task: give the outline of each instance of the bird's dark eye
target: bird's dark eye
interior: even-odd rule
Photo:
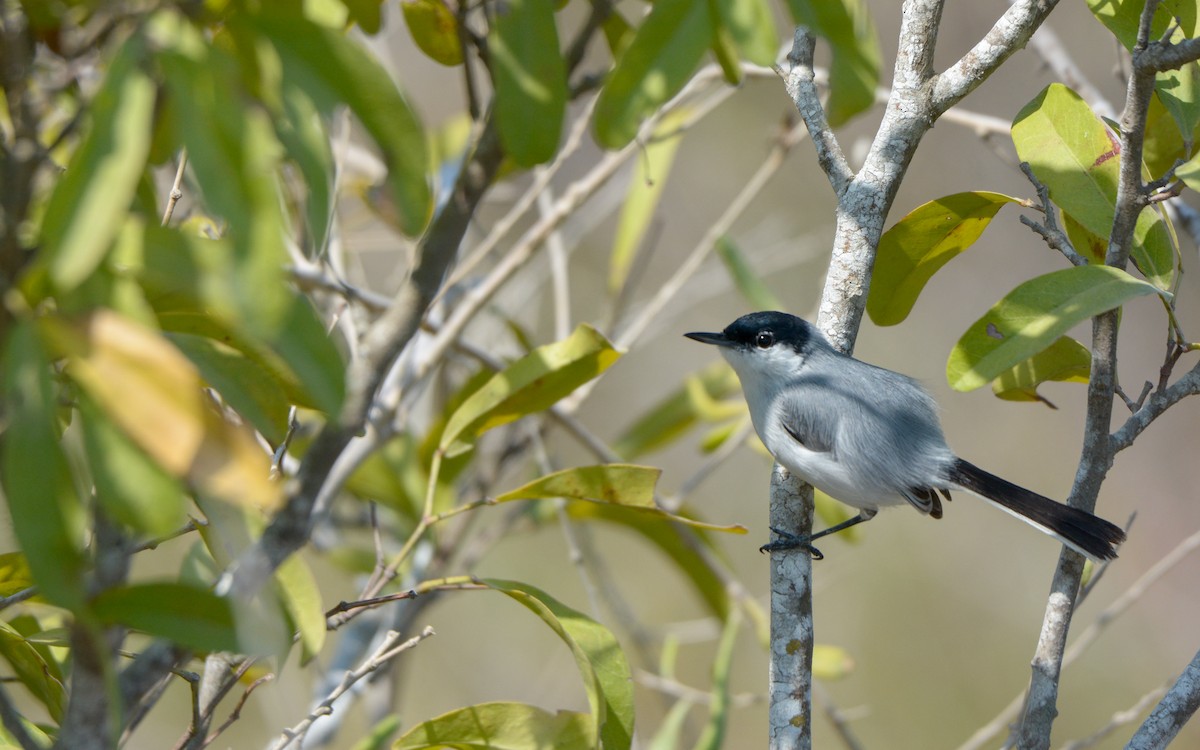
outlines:
[[[756,346],[762,349],[770,348],[775,342],[775,335],[770,331],[763,330],[757,333],[754,342]]]

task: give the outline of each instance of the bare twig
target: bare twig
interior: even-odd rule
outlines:
[[[161,222],[161,226],[167,226],[170,222],[174,212],[177,202],[183,195],[181,187],[187,162],[187,150],[184,148],[180,150],[178,167],[176,173]]]
[[[320,717],[333,712],[334,703],[357,682],[379,669],[402,653],[414,647],[426,638],[434,635],[433,629],[427,626],[420,634],[401,642],[401,633],[390,631],[373,654],[358,667],[346,673],[342,681],[307,717],[282,733],[282,737],[272,746],[272,750],[282,750],[297,740],[302,740],[310,727]]]

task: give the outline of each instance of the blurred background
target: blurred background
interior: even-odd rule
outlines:
[[[821,683],[816,705],[835,704],[866,748],[957,747],[1025,688],[1059,545],[1006,515],[961,493],[938,522],[905,509],[886,511],[861,530],[859,543],[830,540],[815,571],[816,642],[843,648],[854,664],[841,679]],[[961,394],[946,386],[945,360],[961,333],[1011,288],[1032,276],[1062,268],[1066,262],[1019,222],[1016,206],[1006,206],[975,246],[936,275],[906,322],[888,329],[864,321],[855,354],[923,381],[941,404],[946,436],[957,453],[989,470],[1050,497],[1066,498],[1081,446],[1085,386],[1048,383],[1041,391],[1053,405],[1000,401],[987,389]],[[400,711],[406,725],[460,706],[491,700],[520,700],[547,708],[587,709],[569,650],[521,608],[491,593],[445,596],[415,622],[438,633],[400,661]],[[633,311],[667,281],[760,164],[794,112],[780,79],[755,75],[684,136],[643,251],[648,254],[630,301]],[[1063,677],[1054,745],[1089,735],[1175,676],[1198,649],[1200,555],[1186,558],[1111,624]],[[1166,553],[1200,530],[1194,466],[1200,399],[1174,407],[1117,459],[1102,493],[1097,513],[1123,526],[1136,512],[1128,543],[1075,618],[1076,637]],[[718,330],[750,309],[716,256],[710,257],[631,349],[600,381],[579,409],[580,419],[609,442],[717,354],[682,337],[687,330]],[[728,234],[789,313],[814,318],[834,231],[834,197],[807,141],[802,141]],[[626,531],[588,527],[586,550],[607,569],[605,601],[621,601],[639,630],[655,642],[671,632],[681,641],[676,677],[683,684],[706,690],[720,627],[669,561]],[[1033,199],[1006,132],[987,134],[943,119],[923,140],[894,205],[888,226],[919,205],[950,193],[983,189]],[[748,526],[749,534],[716,539],[738,581],[766,607],[769,560],[756,551],[767,539],[767,489],[771,463],[762,453],[743,445],[687,497],[688,506],[710,522]],[[535,533],[509,536],[478,562],[472,574],[526,581],[610,625],[632,654],[629,624],[606,606],[594,611],[561,531],[550,525]],[[611,183],[585,204],[561,230],[569,256],[570,321],[604,324],[607,269],[620,207],[631,177],[633,159]],[[429,128],[452,121],[466,106],[459,71],[435,64],[416,50],[394,4],[386,4],[386,29],[366,42],[391,69]],[[348,198],[339,212],[351,280],[385,294],[395,289],[409,260],[399,240],[358,201]],[[1116,44],[1081,2],[1063,2],[1047,21],[1073,60],[1119,112],[1123,97]],[[766,653],[746,626],[738,638],[730,689],[745,704],[733,712],[725,747],[762,747],[766,744]],[[245,717],[217,744],[249,748],[302,716],[311,691],[302,671],[285,672],[244,708]],[[1056,76],[1031,48],[1018,53],[963,103],[962,108],[1006,122]],[[1157,377],[1167,341],[1163,310],[1152,297],[1128,304],[1122,325],[1120,377],[1128,392]],[[497,296],[492,305],[549,341],[554,335],[547,255],[543,252]],[[974,45],[1007,7],[1006,3],[947,3],[935,59],[942,70]],[[660,490],[671,495],[709,458],[701,449],[702,429],[638,461],[663,467]],[[1185,333],[1200,331],[1195,243],[1184,235],[1179,315]],[[901,4],[869,1],[883,47],[883,85],[889,84]],[[860,163],[881,116],[879,106],[837,131],[854,167]],[[643,744],[650,737],[673,700],[639,681],[637,724]],[[478,224],[486,229],[530,183],[526,174],[500,183],[489,195]],[[587,171],[601,153],[589,137],[551,185],[557,195]],[[496,344],[501,324],[482,315],[465,336],[497,356],[517,355],[516,345]],[[549,444],[561,466],[591,461],[568,436],[552,431]],[[333,590],[355,590],[349,576],[321,555],[309,559]],[[151,716],[172,737],[187,715],[185,691],[175,687],[177,712]],[[815,717],[815,746],[839,747],[826,716]],[[1120,748],[1137,723],[1117,731],[1097,747]],[[1177,743],[1181,748],[1200,744],[1200,727],[1192,726]],[[134,745],[148,748],[157,731],[147,726]],[[485,508],[475,523],[485,526],[501,512]],[[689,719],[697,731],[705,719],[702,706]],[[828,64],[827,49],[818,42],[818,64]],[[1128,414],[1117,405],[1114,427]]]

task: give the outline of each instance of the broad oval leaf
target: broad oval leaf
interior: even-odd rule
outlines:
[[[1115,308],[1136,297],[1159,292],[1153,285],[1137,279],[1118,269],[1106,266],[1078,266],[1042,275],[1020,285],[998,302],[966,331],[952,351],[947,364],[947,380],[955,390],[968,391],[985,385],[1011,368],[1048,347],[1073,326],[1094,316]]]
[[[832,63],[830,67],[830,95],[825,107],[829,124],[836,127],[874,104],[875,91],[880,79],[881,56],[875,25],[864,0],[788,0],[788,6],[796,23],[807,26],[830,43],[832,54]]]
[[[1200,153],[1198,153],[1182,165],[1178,167],[1175,173],[1176,177],[1184,182],[1187,186],[1193,190],[1200,191]]]
[[[232,610],[228,601],[206,589],[175,582],[157,582],[136,584],[105,590],[90,601],[91,611],[105,624],[121,624],[157,637],[165,638],[178,644],[202,651],[239,651],[239,644]]]
[[[136,34],[122,45],[91,105],[91,126],[49,199],[42,222],[42,247],[50,261],[50,276],[60,292],[65,294],[80,284],[100,263],[124,221],[147,163],[151,138],[151,126],[156,97],[155,86],[144,66],[145,45]]]
[[[0,459],[0,477],[16,537],[42,594],[51,602],[70,609],[79,609],[84,601],[83,505],[75,493],[70,469],[61,447],[56,423],[57,393],[52,380],[50,360],[33,324],[21,323],[11,331],[4,355],[4,397],[7,424]]]
[[[404,734],[392,746],[392,750],[420,750],[451,747],[468,748],[495,748],[499,750],[540,750],[544,748],[561,748],[565,750],[586,750],[597,746],[592,717],[583,713],[567,711],[552,713],[528,704],[505,702],[494,702],[459,708],[421,723]]]
[[[1020,202],[1015,198],[994,192],[976,191],[949,195],[919,206],[895,224],[881,236],[867,303],[867,311],[874,323],[881,326],[895,325],[903,321],[911,311],[924,287],[932,276],[947,263],[972,245],[980,236],[1004,204]]]
[[[566,108],[567,92],[566,67],[559,45],[552,0],[507,0],[496,7],[488,42],[496,91],[495,110],[500,138],[506,151],[519,166],[527,167],[549,161],[557,150]]]
[[[434,61],[447,66],[457,66],[463,63],[463,55],[455,15],[442,0],[401,0],[401,9],[407,27],[418,48]]]
[[[655,501],[655,488],[662,469],[628,464],[606,464],[573,468],[552,473],[492,498],[492,502],[499,503],[525,499],[563,498],[612,505],[650,514],[666,520],[711,530],[738,533],[747,533],[743,526],[719,526],[672,514],[658,507]]]
[[[712,40],[712,25],[707,2],[695,0],[659,0],[651,6],[650,11],[617,61],[598,98],[594,118],[595,138],[600,145],[609,149],[620,149],[633,140],[643,119],[656,110],[680,90],[696,68]]]
[[[1019,112],[1012,126],[1012,138],[1020,159],[1029,163],[1038,179],[1048,188],[1052,200],[1083,227],[1099,237],[1109,237],[1113,224],[1119,175],[1120,143],[1077,94],[1061,84],[1051,84]],[[1163,219],[1153,207],[1146,207],[1138,217],[1131,255],[1139,270],[1160,289],[1169,289],[1173,277],[1175,251]]]
[[[774,62],[779,49],[779,41],[770,4],[763,0],[709,0],[716,35],[728,34],[740,58],[761,66],[769,66]]]
[[[1047,382],[1071,382],[1084,383],[1088,382],[1091,361],[1090,350],[1072,338],[1063,336],[1047,348],[1002,374],[992,383],[993,392],[1001,399],[1016,401],[1040,401],[1052,407],[1054,406],[1037,392],[1039,384]]]
[[[468,450],[479,435],[493,428],[547,408],[606,370],[620,356],[604,336],[589,325],[581,324],[568,338],[536,349],[493,376],[458,408],[450,418],[442,434],[439,446],[449,457]]]

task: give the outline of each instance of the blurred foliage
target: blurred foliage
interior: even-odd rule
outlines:
[[[126,2],[22,0],[3,4],[0,194],[0,344],[3,348],[1,480],[19,549],[0,554],[0,656],[38,709],[14,727],[42,746],[62,735],[74,670],[90,665],[105,675],[112,726],[90,728],[98,735],[130,729],[119,686],[131,670],[117,655],[174,643],[183,666],[214,651],[234,652],[252,675],[279,669],[296,643],[302,668],[315,669],[330,630],[409,588],[430,595],[406,604],[417,607],[475,588],[497,591],[526,607],[571,650],[589,702],[586,714],[503,702],[467,706],[428,720],[385,718],[357,746],[411,748],[488,742],[513,747],[631,747],[634,736],[632,671],[623,645],[607,626],[526,583],[458,577],[456,550],[497,541],[469,524],[442,523],[507,501],[530,500],[493,527],[512,535],[567,521],[616,525],[679,569],[707,614],[723,623],[700,746],[718,747],[726,735],[733,643],[747,617],[765,646],[764,612],[730,583],[712,532],[743,529],[705,522],[683,505],[662,509],[658,469],[624,463],[670,446],[702,427],[704,449],[719,449],[746,421],[735,378],[725,365],[706,366],[626,425],[598,464],[563,468],[542,454],[541,436],[555,418],[571,426],[573,398],[620,359],[621,350],[587,323],[557,342],[505,320],[520,357],[442,355],[426,418],[341,426],[343,411],[367,381],[355,367],[376,340],[354,327],[384,307],[327,278],[316,284],[299,271],[324,267],[337,237],[337,207],[358,197],[386,221],[419,265],[455,188],[481,171],[509,181],[560,158],[571,105],[596,91],[591,135],[603,150],[644,147],[623,208],[608,275],[609,297],[626,300],[681,140],[695,113],[686,101],[664,112],[709,58],[732,85],[752,66],[771,65],[782,42],[776,11],[811,26],[831,47],[829,121],[837,127],[873,105],[882,60],[874,25],[862,1],[656,0],[646,12],[537,0],[453,4],[400,0],[401,15],[415,48],[439,64],[461,69],[468,111],[438,127],[426,127],[415,104],[362,38],[379,32],[387,7],[381,0]],[[1147,282],[1110,268],[1075,268],[1025,282],[963,336],[948,370],[955,387],[995,386],[1003,398],[1032,399],[1044,380],[1079,380],[1087,353],[1061,333],[1085,317],[1174,284],[1177,252],[1167,218],[1151,206],[1143,214],[1133,258]],[[363,606],[325,611],[346,593],[322,589],[306,555],[290,556],[253,600],[227,596],[223,576],[265,532],[279,508],[296,499],[306,457],[329,424],[379,439],[338,479],[353,530],[339,535],[327,559],[370,577]],[[1102,238],[1112,221],[1116,161],[1103,162],[1113,134],[1071,91],[1053,85],[1018,114],[1012,137],[1070,226]],[[883,240],[870,312],[882,325],[902,321],[937,268],[972,244],[1011,197],[974,191],[928,203],[900,221]],[[1156,175],[1191,157],[1198,111],[1194,65],[1160,75],[1147,167]],[[725,237],[719,251],[736,286],[758,307],[777,304],[738,246]],[[334,142],[343,115],[352,119],[369,152],[367,175],[343,175]],[[1126,45],[1132,2],[1091,4],[1098,18]],[[681,745],[687,705],[678,702],[656,735],[655,748]],[[835,680],[853,667],[845,651],[818,648],[819,676]],[[179,571],[160,563],[159,543],[197,533]],[[493,134],[504,163],[500,170],[471,170]],[[600,70],[580,71],[580,63],[592,39],[609,53]],[[577,37],[561,38],[564,12],[589,14]],[[131,556],[150,560],[151,580],[129,580]],[[1198,170],[1192,162],[1178,173],[1191,186]],[[1161,5],[1163,32],[1176,4]],[[1192,35],[1194,18],[1171,32]],[[417,333],[406,356],[429,340]]]

